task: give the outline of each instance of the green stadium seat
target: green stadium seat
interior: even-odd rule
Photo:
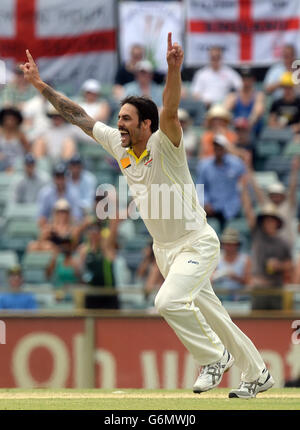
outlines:
[[[269,156],[273,156],[278,155],[281,153],[281,148],[279,144],[276,140],[259,140],[257,143],[256,148],[258,157],[265,158]]]
[[[277,173],[280,181],[282,177],[287,175],[290,171],[291,165],[291,158],[289,157],[277,156],[271,156],[270,158],[266,160],[266,162],[264,166],[264,170],[267,171],[273,171]]]
[[[264,171],[260,172],[255,172],[255,179],[258,185],[262,188],[266,188],[270,185],[274,183],[278,182],[278,176],[276,172],[272,171]]]
[[[264,128],[260,136],[260,139],[266,141],[268,140],[273,141],[284,143],[290,142],[292,139],[294,134],[292,130],[290,128],[276,129],[275,129],[268,127]]]
[[[214,229],[218,236],[221,234],[221,227],[220,222],[217,218],[211,217],[207,217],[207,221],[210,226]]]
[[[0,216],[2,215],[4,210],[6,206],[9,202],[9,199],[12,191],[15,184],[22,176],[20,173],[9,174],[4,172],[0,172]]]
[[[24,255],[22,260],[23,274],[25,282],[31,284],[44,284],[49,282],[46,275],[46,270],[50,263],[53,255],[51,252],[26,252]]]
[[[18,264],[18,258],[17,253],[11,250],[6,250],[8,251],[0,251],[0,289],[7,286],[7,273],[8,269]]]
[[[300,155],[300,143],[290,142],[289,142],[284,149],[283,154],[284,156],[288,156],[292,157],[296,155]]]
[[[246,236],[250,236],[251,233],[249,227],[248,223],[246,218],[242,217],[238,217],[227,222],[226,227],[227,228],[231,228],[236,230],[242,235]]]
[[[8,204],[4,212],[4,218],[8,220],[14,219],[15,220],[22,220],[27,219],[36,220],[38,212],[38,207],[36,203],[24,204],[10,203],[12,204]]]
[[[2,236],[0,242],[2,249],[9,249],[14,250],[18,252],[24,252],[29,242],[38,238],[38,228],[36,220],[24,219],[23,220],[17,219],[11,219],[6,222],[3,228]]]

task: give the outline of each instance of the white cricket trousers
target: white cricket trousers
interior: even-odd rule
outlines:
[[[224,351],[224,346],[233,356],[236,364],[241,371],[241,377],[243,381],[250,382],[258,378],[265,365],[259,353],[251,341],[232,321],[229,315],[215,294],[210,283],[210,278],[218,262],[220,251],[219,239],[213,229],[206,223],[204,229],[199,232],[193,232],[187,237],[181,239],[171,244],[161,244],[154,242],[153,249],[159,269],[165,279],[155,299],[155,307],[175,332],[178,337],[197,362],[201,365],[211,364],[220,360]]]

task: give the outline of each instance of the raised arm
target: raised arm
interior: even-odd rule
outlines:
[[[178,147],[181,139],[181,128],[177,113],[180,101],[181,91],[181,67],[183,60],[183,49],[176,43],[172,44],[172,34],[168,32],[167,58],[168,68],[165,87],[163,94],[163,105],[160,117],[160,128],[168,137],[174,146]]]
[[[33,59],[28,49],[26,53],[28,61],[20,67],[24,74],[24,78],[34,86],[55,108],[66,121],[78,126],[87,134],[93,138],[93,127],[96,121],[90,117],[81,107],[62,94],[56,91],[44,82],[42,80],[39,74],[38,68]]]

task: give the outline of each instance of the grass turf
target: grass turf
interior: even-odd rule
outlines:
[[[300,410],[300,389],[292,388],[274,389],[258,395],[256,399],[245,400],[228,398],[229,389],[217,389],[198,395],[186,390],[153,390],[131,389],[117,389],[113,390],[91,389],[82,390],[78,389],[0,389],[0,410],[178,410]]]

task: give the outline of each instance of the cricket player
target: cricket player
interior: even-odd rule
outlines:
[[[172,43],[172,33],[168,33],[166,57],[168,68],[163,96],[163,105],[159,116],[157,107],[150,99],[143,97],[128,97],[122,101],[118,117],[118,129],[112,128],[98,121],[93,120],[81,107],[43,82],[39,75],[38,69],[29,51],[26,51],[28,61],[20,66],[26,79],[46,98],[67,121],[78,126],[87,134],[96,140],[118,161],[122,173],[126,176],[129,187],[133,192],[137,206],[153,239],[153,249],[158,266],[165,280],[155,299],[155,307],[175,332],[178,337],[202,368],[193,388],[194,393],[205,392],[217,386],[221,382],[223,374],[235,363],[241,371],[241,382],[238,388],[231,391],[228,397],[251,398],[273,386],[274,382],[259,353],[251,341],[233,322],[212,289],[210,278],[217,264],[220,251],[220,244],[216,234],[206,221],[206,215],[199,203],[188,167],[182,136],[182,131],[177,115],[181,92],[181,68],[183,61],[183,49],[176,43]],[[157,206],[159,202],[165,203],[165,196],[150,192],[156,184],[160,190],[173,190],[173,199],[168,200],[173,209],[177,207],[178,211],[165,216]],[[182,202],[185,210],[178,216],[180,206]]]

